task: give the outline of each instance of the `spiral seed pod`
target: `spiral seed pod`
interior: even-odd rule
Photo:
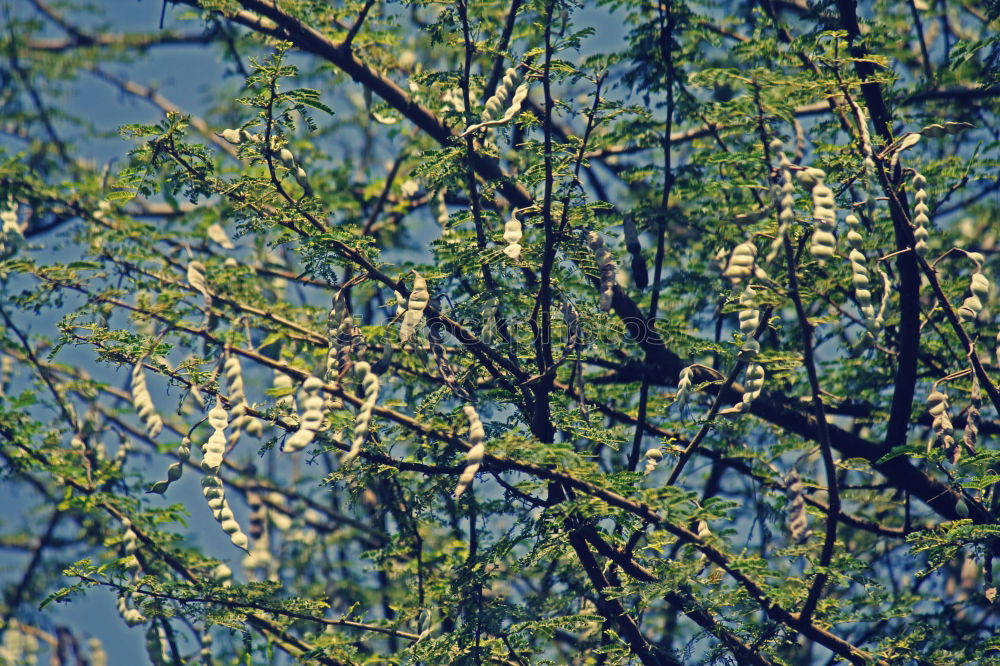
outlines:
[[[683,410],[686,406],[693,384],[693,366],[687,366],[680,371],[677,391],[673,403]]]
[[[851,213],[846,216],[845,220],[849,227],[847,238],[848,242],[852,247],[848,257],[851,264],[852,276],[852,286],[862,314],[870,331],[876,332],[882,328],[874,308],[870,286],[870,274],[862,248],[863,238],[859,232],[860,222],[855,214]]]
[[[217,397],[215,406],[209,411],[208,418],[209,425],[214,429],[213,434],[202,445],[202,457],[201,468],[208,474],[217,474],[222,463],[227,441],[226,432],[229,423],[228,414],[222,406],[219,398]]]
[[[143,359],[139,359],[133,369],[131,376],[131,390],[133,406],[144,424],[148,436],[153,439],[161,432],[163,425],[162,419],[155,410],[146,382],[143,366]]]
[[[187,267],[187,280],[190,286],[202,294],[207,309],[211,307],[212,297],[207,285],[206,270],[203,264],[198,261],[190,261]]]
[[[403,317],[400,332],[400,343],[408,342],[417,329],[429,300],[429,293],[426,281],[421,275],[414,270],[414,283],[408,300],[407,309]]]
[[[600,276],[600,295],[599,306],[602,311],[609,312],[612,308],[617,269],[612,253],[605,246],[603,240],[597,232],[589,232],[587,236],[587,246],[594,251],[596,261]]]
[[[633,281],[638,289],[643,290],[648,287],[648,273],[645,261],[642,253],[642,249],[634,219],[631,215],[626,215],[623,220],[623,230],[626,248],[631,257],[630,267],[631,266]]]
[[[809,252],[822,263],[834,255],[836,248],[836,238],[834,234],[836,222],[835,202],[833,192],[825,183],[826,173],[820,169],[812,168],[799,173],[808,173],[808,177],[811,181],[811,192],[813,203],[813,215],[815,227]]]
[[[738,285],[745,279],[749,278],[753,273],[753,269],[757,252],[756,246],[751,241],[747,241],[736,246],[733,250],[728,263],[723,275],[731,280],[734,285]]]
[[[654,447],[647,450],[644,455],[646,461],[643,474],[648,476],[656,467],[659,462],[663,457],[662,449]]]
[[[181,478],[183,474],[184,463],[190,458],[190,447],[191,441],[187,436],[183,437],[177,450],[177,454],[179,461],[170,465],[167,470],[167,479],[164,481],[156,481],[150,488],[148,492],[163,495],[171,484]]]
[[[231,250],[235,249],[235,245],[233,244],[224,228],[219,223],[214,223],[208,227],[207,234],[211,240],[227,250]]]
[[[760,396],[764,384],[765,376],[764,368],[760,364],[754,363],[749,363],[746,369],[744,381],[744,392],[741,402],[737,403],[734,407],[725,409],[719,412],[722,415],[733,415],[747,412],[753,400]]]
[[[741,349],[740,359],[749,361],[756,357],[760,350],[760,343],[753,337],[760,324],[760,312],[754,305],[755,292],[751,286],[747,286],[741,294],[739,301],[742,308],[739,313],[740,329],[744,336],[744,342]]]
[[[520,84],[515,91],[509,107],[505,113],[501,118],[487,120],[470,126],[463,131],[460,137],[464,137],[482,129],[503,125],[513,120],[520,111],[521,107],[529,92],[529,84],[526,82]]]
[[[349,316],[345,299],[339,290],[333,297],[331,308],[329,312],[327,329],[328,349],[324,379],[328,382],[336,382],[339,378],[339,374],[342,368],[340,361],[340,330],[345,318]]]
[[[947,452],[951,452],[955,447],[955,441],[953,435],[953,425],[948,412],[949,405],[947,395],[935,388],[928,396],[927,400],[929,412],[933,418],[932,427],[938,444]]]
[[[351,449],[341,458],[341,466],[345,467],[351,464],[360,453],[361,447],[366,440],[372,416],[372,412],[376,402],[380,388],[378,377],[372,372],[369,364],[363,361],[355,364],[355,373],[360,376],[364,393],[364,399],[356,416]]]
[[[463,400],[472,401],[473,397],[468,392],[458,381],[455,371],[449,359],[444,343],[443,326],[440,321],[436,321],[429,326],[429,345],[442,379],[455,396]]]
[[[137,626],[147,621],[147,618],[137,609],[131,606],[130,603],[132,598],[132,594],[126,594],[118,598],[117,605],[117,610],[128,627]]]
[[[463,410],[469,420],[469,440],[472,445],[466,456],[467,465],[461,474],[453,496],[456,500],[471,485],[485,455],[485,432],[478,414],[472,405],[464,405]]]
[[[789,530],[792,540],[797,543],[803,543],[811,536],[812,532],[808,527],[808,514],[806,510],[804,499],[804,487],[796,469],[792,468],[787,475],[786,484],[787,512]]]
[[[519,243],[522,238],[522,227],[521,222],[516,218],[517,210],[512,211],[511,217],[505,224],[505,230],[502,238],[509,244],[502,250],[509,258],[516,260],[519,258],[522,247]]]
[[[926,180],[920,173],[916,173],[913,178],[912,182],[915,189],[915,197],[916,203],[914,209],[915,215],[913,221],[916,227],[914,231],[915,244],[914,248],[919,255],[923,256],[928,252],[927,238],[930,236],[926,226],[930,223],[929,214],[929,208],[926,203],[927,198],[926,187]]]
[[[303,401],[303,410],[299,429],[285,441],[284,452],[293,453],[301,450],[310,444],[313,440],[317,431],[321,428],[324,416],[324,400],[321,394],[323,383],[319,378],[311,376],[304,381],[303,388],[308,397]]]
[[[494,94],[486,101],[482,115],[480,120],[488,121],[496,117],[512,90],[519,84],[521,79],[519,71],[515,66],[507,69]]]

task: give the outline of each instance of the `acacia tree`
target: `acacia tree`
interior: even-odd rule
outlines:
[[[1,662],[108,663],[101,640],[48,614],[54,602],[82,603],[97,588],[114,591],[123,625],[145,633],[151,663],[741,663],[987,663],[997,643],[992,570],[1000,505],[991,435],[1000,430],[994,323],[1000,6],[969,1],[896,3],[624,1],[583,8],[562,0],[329,4],[304,0],[187,0],[164,3],[162,28],[128,33],[90,8],[33,0],[4,10],[3,83],[0,441],[6,506]],[[229,67],[199,117],[131,73],[148,62],[167,69],[176,44]],[[159,120],[119,129],[131,146],[103,165],[87,158],[114,128],[77,112],[72,99],[97,85],[148,104]],[[609,24],[626,26],[620,43],[600,37]]]

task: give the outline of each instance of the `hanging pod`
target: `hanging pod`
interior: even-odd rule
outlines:
[[[458,499],[472,483],[480,467],[485,454],[485,449],[484,445],[485,437],[484,429],[478,414],[472,405],[464,405],[463,410],[469,421],[469,441],[472,446],[466,456],[466,466],[461,474],[453,496]]]
[[[348,467],[358,456],[367,437],[374,407],[376,403],[380,387],[378,377],[373,373],[369,364],[363,361],[355,364],[355,373],[360,376],[364,395],[364,399],[356,415],[351,448],[341,459],[341,467]]]
[[[429,293],[426,280],[414,270],[414,283],[407,304],[407,308],[403,316],[400,332],[400,342],[404,343],[410,340],[416,331],[429,301]]]

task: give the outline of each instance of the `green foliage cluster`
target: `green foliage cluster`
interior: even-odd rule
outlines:
[[[993,556],[1000,552],[1000,476],[993,436],[1000,431],[997,192],[1000,188],[997,2],[760,2],[507,0],[481,1],[176,0],[164,4],[165,29],[129,33],[82,3],[0,3],[0,214],[0,471],[4,504],[0,663],[64,663],[71,651],[95,666],[109,662],[101,640],[49,613],[56,603],[88,603],[95,589],[113,590],[124,627],[143,632],[151,664],[546,664],[958,664],[999,662]],[[130,74],[180,45],[228,67],[195,114]],[[78,111],[74,100],[96,85],[149,104],[157,120],[115,127]],[[114,159],[98,165],[89,156],[117,134]]]

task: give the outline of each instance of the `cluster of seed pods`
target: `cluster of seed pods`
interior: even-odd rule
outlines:
[[[599,306],[602,311],[608,312],[612,309],[617,268],[611,251],[606,247],[602,238],[597,232],[589,232],[587,236],[587,245],[594,253],[600,277],[599,282],[600,297]]]
[[[162,431],[163,425],[162,419],[156,411],[147,385],[143,365],[143,359],[139,359],[132,371],[131,378],[131,393],[133,405],[138,415],[143,422],[148,436],[153,439]]]
[[[464,405],[463,410],[469,421],[469,439],[472,446],[466,456],[466,466],[461,474],[453,496],[458,499],[471,484],[480,467],[485,454],[485,432],[478,414],[472,405]]]

